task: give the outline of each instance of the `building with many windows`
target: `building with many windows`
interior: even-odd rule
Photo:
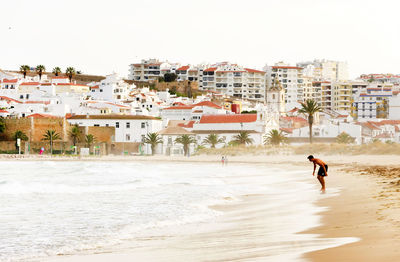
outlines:
[[[265,81],[265,72],[263,71],[252,69],[242,67],[236,64],[232,64],[227,62],[223,62],[207,68],[203,70],[201,79],[199,79],[199,89],[213,91],[235,97],[251,100],[260,101],[265,102],[265,92],[266,88]]]
[[[265,66],[264,69],[266,72],[266,83],[267,87],[271,86],[275,78],[277,78],[285,91],[285,98],[286,110],[288,111],[295,107],[299,107],[300,103],[303,99],[302,73],[302,68],[295,66],[290,66],[282,62],[278,62],[273,66]]]
[[[158,78],[163,76],[167,73],[174,73],[181,65],[178,63],[162,62],[156,59],[149,59],[147,60],[143,60],[139,63],[131,64],[129,68],[129,72],[128,79],[138,81],[154,81],[158,80]]]
[[[323,59],[321,60],[317,60],[297,63],[297,66],[303,68],[303,75],[311,77],[316,81],[345,81],[349,79],[347,62],[327,60]]]

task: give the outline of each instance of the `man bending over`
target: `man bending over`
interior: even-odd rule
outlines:
[[[321,191],[325,191],[325,185],[324,176],[328,176],[327,172],[328,168],[328,165],[321,160],[316,158],[315,159],[313,155],[310,155],[307,157],[311,163],[312,161],[314,165],[313,176],[315,175],[316,166],[319,165],[319,169],[317,175],[317,177],[322,186]]]

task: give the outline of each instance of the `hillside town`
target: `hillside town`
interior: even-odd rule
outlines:
[[[364,74],[355,79],[349,79],[347,62],[324,60],[305,61],[292,65],[281,62],[255,69],[228,62],[194,65],[149,59],[129,65],[129,73],[126,79],[114,73],[103,77],[84,75],[70,67],[63,74],[60,68],[54,68],[52,73],[46,71],[43,65],[32,67],[24,65],[17,71],[0,70],[0,116],[4,126],[0,136],[2,142],[2,151],[12,150],[17,140],[19,150],[28,153],[36,152],[40,149],[53,150],[77,152],[80,148],[89,148],[89,152],[96,152],[100,154],[142,154],[191,155],[200,147],[225,147],[237,143],[247,145],[262,145],[271,141],[272,134],[285,138],[285,142],[293,144],[308,143],[311,138],[317,143],[333,143],[343,136],[356,145],[378,141],[389,143],[400,143],[400,75],[390,74]],[[312,122],[310,127],[310,113],[304,108],[311,103],[317,109],[312,114]],[[46,136],[51,140],[49,149],[43,144]]]

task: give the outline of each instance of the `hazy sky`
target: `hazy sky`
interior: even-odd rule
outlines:
[[[65,67],[70,66],[89,74],[107,74],[115,71],[126,76],[128,72],[128,65],[144,58],[151,58],[195,64],[203,62],[231,61],[253,68],[260,69],[266,64],[284,61],[293,64],[298,61],[322,58],[347,61],[349,64],[350,76],[354,77],[362,73],[400,73],[400,25],[399,12],[400,2],[383,0],[378,1],[362,0],[248,0],[244,1],[228,0],[154,0],[150,1],[122,0],[56,0],[14,0],[1,2],[0,29],[0,69],[18,69],[20,64],[28,64],[32,66],[43,63],[49,71],[55,66]]]

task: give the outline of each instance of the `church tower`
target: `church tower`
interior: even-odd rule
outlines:
[[[285,112],[285,92],[278,78],[276,76],[275,78],[272,82],[271,86],[267,88],[266,97],[266,102],[268,110],[272,113],[276,113],[280,115]]]

